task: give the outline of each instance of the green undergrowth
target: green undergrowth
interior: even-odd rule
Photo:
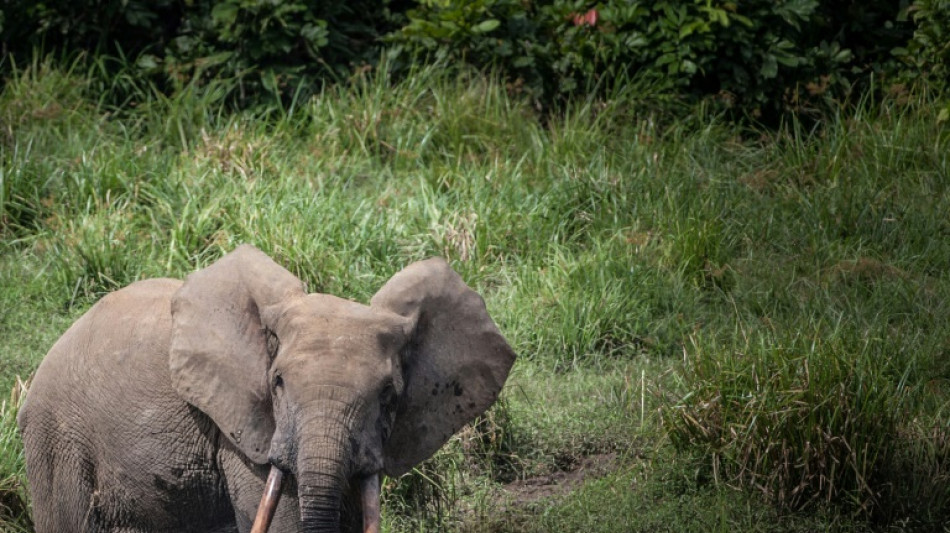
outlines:
[[[25,385],[18,381],[12,390],[10,396],[0,401],[0,474],[0,525],[4,531],[12,533],[25,533],[33,530],[26,487],[22,448],[16,428],[15,417],[24,396]]]
[[[786,515],[767,505],[756,495],[724,487],[716,487],[697,476],[694,463],[666,453],[653,453],[639,459],[621,463],[616,470],[587,482],[567,495],[518,506],[498,506],[478,521],[468,523],[460,529],[467,532],[524,533],[551,531],[588,531],[598,533],[621,531],[634,533],[663,532],[712,532],[727,533],[731,531],[767,532],[778,531],[800,533],[823,531],[836,533],[862,531],[862,525],[823,510],[804,515]]]
[[[8,389],[31,372],[58,336],[101,295],[147,276],[182,277],[244,242],[254,243],[307,282],[309,289],[365,301],[395,272],[413,260],[440,254],[485,298],[490,311],[520,357],[500,403],[430,460],[402,479],[385,481],[388,530],[534,531],[701,531],[743,528],[755,531],[930,529],[949,518],[948,424],[950,289],[950,146],[927,93],[862,103],[846,114],[829,116],[810,129],[793,122],[774,130],[746,129],[701,113],[673,122],[638,105],[635,86],[541,119],[532,106],[489,77],[424,68],[396,81],[370,71],[307,99],[243,114],[226,114],[213,84],[168,95],[115,78],[130,99],[119,109],[99,103],[106,86],[99,74],[37,61],[5,81],[0,97],[0,309],[0,388]],[[610,457],[609,467],[563,492],[509,505],[513,486],[576,471],[597,455]],[[22,492],[22,466],[9,403],[1,425],[0,500]]]
[[[400,480],[390,480],[386,505],[390,530],[483,530],[499,516],[505,515],[518,495],[509,493],[503,487],[547,478],[558,473],[579,469],[589,455],[606,458],[603,470],[608,471],[621,463],[631,466],[654,449],[659,428],[656,414],[657,396],[650,391],[666,365],[658,363],[625,363],[579,369],[566,374],[540,368],[529,363],[516,367],[498,404],[475,423],[461,432],[429,462]],[[419,515],[420,508],[428,512]]]

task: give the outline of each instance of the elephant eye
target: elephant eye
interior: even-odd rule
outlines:
[[[380,393],[380,402],[381,416],[378,421],[382,437],[384,441],[388,439],[392,431],[392,427],[396,411],[397,397],[396,391],[392,381],[388,381],[383,387]]]
[[[271,361],[275,358],[280,347],[280,342],[278,338],[274,332],[268,328],[265,328],[264,333],[265,333],[266,347],[267,352],[269,357]]]
[[[279,388],[283,386],[283,380],[281,375],[279,374],[275,374],[274,381],[274,386],[275,388]]]

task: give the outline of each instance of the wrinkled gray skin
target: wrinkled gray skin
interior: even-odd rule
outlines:
[[[378,472],[397,476],[431,455],[455,432],[494,402],[516,357],[488,315],[483,302],[442,259],[417,262],[394,276],[373,298],[369,306],[322,294],[306,294],[299,279],[247,244],[183,281],[160,279],[142,281],[104,297],[63,335],[40,365],[18,420],[23,436],[37,532],[249,532],[271,463],[288,473],[271,532],[337,531],[360,527],[359,499],[347,504],[360,479]]]

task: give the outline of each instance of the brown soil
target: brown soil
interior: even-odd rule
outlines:
[[[504,486],[497,499],[501,507],[517,507],[543,499],[566,496],[579,487],[588,479],[604,476],[615,468],[618,459],[616,453],[607,453],[582,457],[573,462],[568,468],[544,475],[514,481]]]

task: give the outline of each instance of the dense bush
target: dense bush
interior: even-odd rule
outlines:
[[[390,30],[388,3],[363,0],[343,3],[296,0],[260,2],[255,0],[192,1],[160,0],[153,2],[138,0],[118,0],[75,2],[56,0],[41,3],[13,0],[0,9],[0,30],[5,52],[26,60],[37,47],[69,53],[84,51],[136,58],[140,74],[174,88],[196,77],[225,77],[239,80],[240,95],[244,96],[258,89],[291,91],[302,77],[309,74],[338,75],[378,53],[378,36]]]
[[[760,0],[745,2],[694,0],[643,2],[617,0],[595,3],[572,0],[558,0],[526,4],[515,0],[424,1],[407,13],[409,23],[391,38],[400,52],[426,53],[455,56],[479,65],[494,65],[536,97],[549,100],[565,93],[586,92],[596,85],[609,88],[614,82],[636,75],[660,91],[695,98],[717,96],[721,102],[756,114],[803,108],[830,97],[845,97],[872,72],[894,70],[897,64],[890,51],[910,38],[911,25],[899,21],[900,5],[885,1],[864,2],[801,0]]]
[[[4,54],[29,55],[34,47],[43,46],[50,50],[98,50],[115,53],[118,47],[132,53],[148,48],[161,49],[174,36],[182,16],[181,5],[174,0],[126,0],[86,1],[50,0],[43,2],[34,2],[27,0],[9,0],[0,7],[0,22]]]
[[[917,25],[913,35],[905,50],[901,48],[897,52],[905,61],[909,68],[905,72],[905,78],[913,80],[924,78],[932,86],[940,90],[946,90],[950,81],[950,0],[917,0],[908,11]],[[942,121],[950,119],[950,101],[946,101],[938,114]]]
[[[919,0],[911,7],[910,12],[917,26],[912,38],[908,46],[907,57],[922,75],[929,76],[942,83],[946,83],[950,74],[950,0]]]
[[[354,2],[320,2],[312,0],[301,0],[286,2],[261,2],[254,0],[229,0],[220,2],[202,2],[198,12],[186,14],[178,34],[166,51],[173,65],[200,68],[202,62],[220,63],[225,74],[238,75],[260,71],[262,83],[273,92],[282,84],[293,83],[300,75],[331,72],[339,74],[349,69],[356,63],[375,56],[376,37],[386,30],[386,3],[362,0]]]
[[[37,46],[50,51],[92,51],[135,58],[141,72],[168,89],[195,78],[226,77],[240,81],[235,86],[245,101],[258,92],[292,94],[304,78],[344,76],[356,66],[377,61],[385,47],[396,71],[423,57],[442,57],[500,71],[514,92],[527,92],[537,103],[546,105],[599,88],[605,90],[635,75],[651,95],[693,101],[710,97],[723,106],[756,115],[812,109],[823,102],[839,101],[868,85],[871,74],[886,77],[901,69],[892,50],[903,50],[905,61],[944,77],[948,60],[946,0],[920,0],[910,7],[908,1],[800,0],[666,0],[655,2],[624,0],[546,0],[534,3],[515,0],[396,0],[329,3],[308,0],[140,1],[69,2],[57,0],[40,3],[12,0],[0,8],[0,31],[5,53],[28,57]]]

